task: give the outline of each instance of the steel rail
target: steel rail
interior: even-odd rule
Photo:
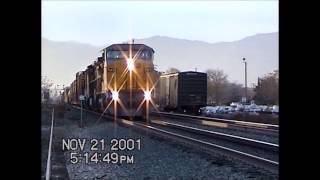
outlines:
[[[248,145],[252,147],[259,148],[266,150],[270,150],[276,152],[280,151],[279,150],[279,146],[280,145],[271,143],[253,139],[224,133],[197,128],[189,126],[187,126],[175,123],[172,123],[160,120],[151,120],[152,123],[160,124],[161,125],[183,130],[194,133],[200,134],[211,137],[219,138],[225,140],[231,141],[239,144],[243,144]]]
[[[279,164],[278,162],[274,161],[261,157],[257,156],[237,150],[223,146],[208,142],[196,139],[188,136],[182,135],[176,133],[161,129],[148,125],[142,123],[134,122],[133,125],[137,125],[143,127],[156,131],[164,133],[172,136],[175,137],[187,140],[197,144],[205,146],[221,154],[230,156],[237,159],[244,161],[248,163],[268,170],[272,172],[277,173],[278,172]]]
[[[226,123],[225,124],[226,125],[245,126],[246,127],[258,129],[267,130],[271,131],[278,132],[279,128],[279,126],[277,125],[262,123],[249,122],[236,120],[233,120],[218,118],[207,117],[190,115],[176,113],[158,112],[153,111],[152,114],[158,115],[162,115],[168,117],[180,117],[192,119],[208,121],[222,123]],[[207,122],[208,124],[211,122]]]
[[[52,145],[53,130],[54,120],[54,108],[53,106],[52,113],[52,119],[50,131],[50,138],[49,142],[48,155],[47,161],[46,172],[46,180],[50,180],[51,174],[51,161]]]

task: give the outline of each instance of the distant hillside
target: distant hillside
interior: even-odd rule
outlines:
[[[85,69],[85,67],[94,61],[99,54],[99,48],[86,44],[74,42],[60,42],[52,41],[42,38],[42,75],[46,75],[50,79],[54,81],[54,83],[61,84],[69,85],[75,77],[76,72]]]
[[[171,67],[177,68],[181,70],[194,70],[196,67],[198,71],[204,71],[210,68],[214,69],[217,68],[224,70],[229,76],[229,80],[243,83],[244,66],[242,61],[242,57],[246,58],[248,62],[248,86],[252,83],[256,83],[258,77],[270,72],[278,68],[278,33],[267,33],[250,36],[238,41],[229,42],[209,43],[201,41],[194,41],[161,36],[155,36],[144,39],[135,39],[135,43],[143,43],[152,47],[155,51],[155,63],[159,71],[164,71]],[[104,47],[99,47],[77,42],[57,42],[42,38],[42,74],[46,75],[56,83],[69,85],[74,78],[77,71],[83,70],[94,61],[96,57],[100,55],[100,50]]]

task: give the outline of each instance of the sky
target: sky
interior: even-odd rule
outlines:
[[[132,38],[139,39],[158,35],[184,39],[204,41],[212,43],[224,41],[230,41],[239,40],[247,36],[263,33],[278,32],[278,1],[184,1],[177,1],[173,2],[169,1],[67,1],[48,1],[42,1],[42,37],[56,41],[74,41],[92,44],[90,45],[101,46],[112,43],[120,43]]]

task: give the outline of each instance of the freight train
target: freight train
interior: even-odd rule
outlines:
[[[159,96],[155,98],[161,109],[168,111],[175,110],[183,112],[192,113],[198,113],[200,108],[206,106],[207,102],[207,74],[202,72],[186,71],[187,72],[182,72],[166,74],[161,74],[159,82],[157,86],[159,90]]]
[[[147,105],[153,101],[155,95],[154,91],[155,85],[159,78],[159,73],[155,71],[153,62],[155,51],[149,46],[142,44],[113,44],[101,50],[102,56],[97,58],[96,60],[83,71],[76,73],[76,78],[71,84],[69,88],[64,91],[63,96],[64,101],[67,103],[80,106],[97,111],[106,113],[111,115],[115,115],[123,117],[144,117],[149,110]]]

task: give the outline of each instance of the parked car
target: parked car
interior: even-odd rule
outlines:
[[[275,106],[257,105],[253,103],[252,103],[249,105],[243,105],[239,103],[231,103],[230,106],[207,106],[200,109],[201,114],[205,116],[212,116],[216,114],[230,114],[236,112],[244,112],[257,114],[264,113],[273,113],[277,114],[279,111],[279,106]]]
[[[216,113],[217,108],[212,106],[208,106],[201,108],[201,110],[202,114],[206,116],[210,116],[212,114]]]
[[[277,113],[275,114],[279,113],[279,106],[275,105],[273,106],[272,107],[272,113]]]

